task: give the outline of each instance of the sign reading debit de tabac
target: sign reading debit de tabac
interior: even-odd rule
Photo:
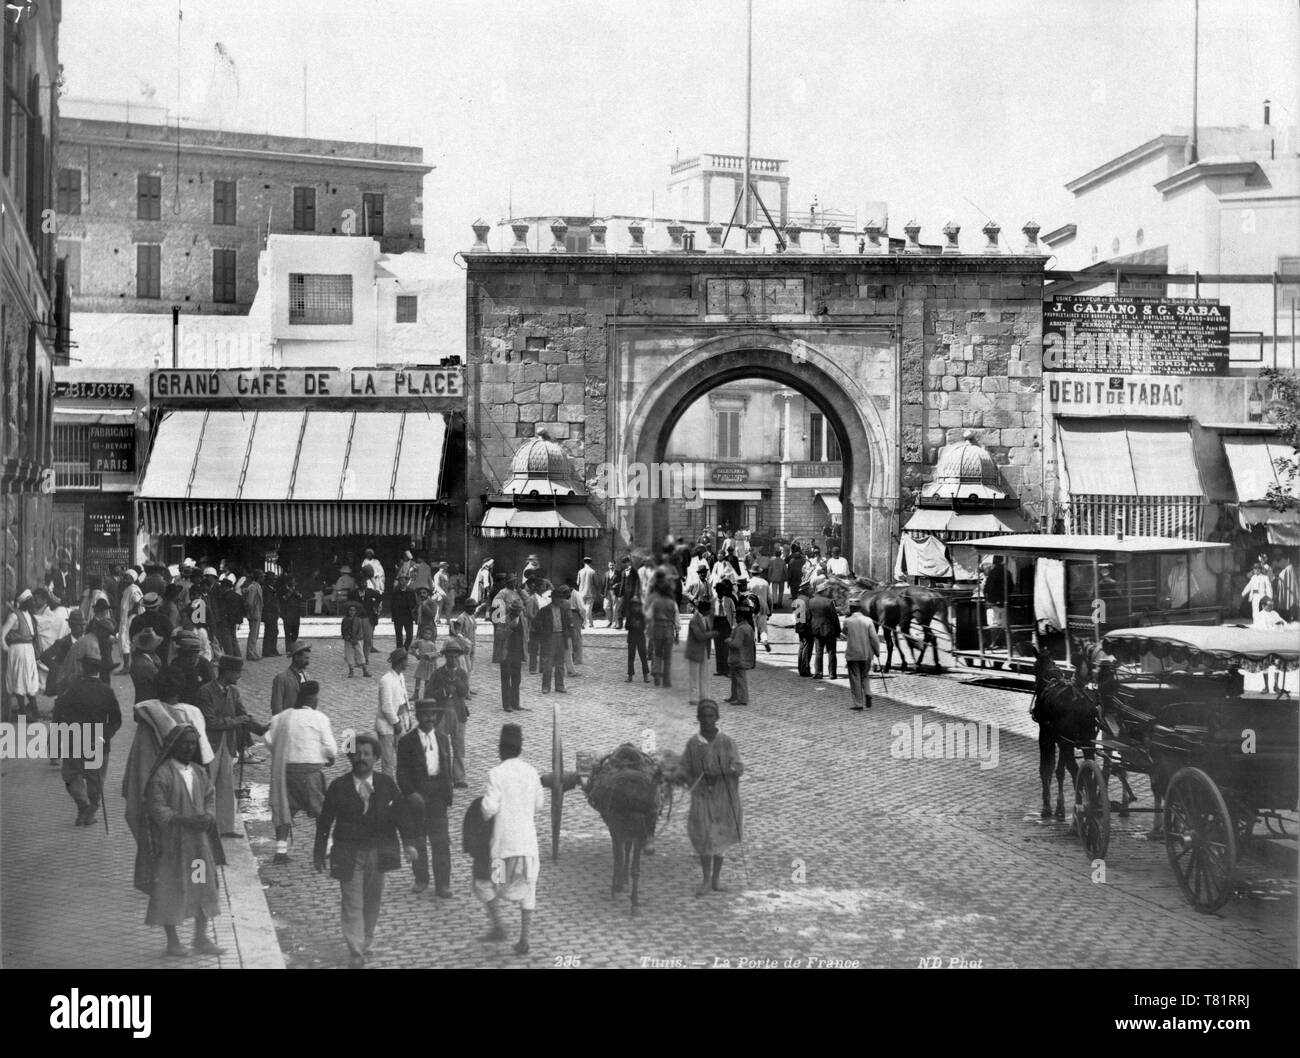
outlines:
[[[342,399],[425,398],[459,398],[465,395],[460,367],[406,368],[350,369],[157,370],[150,373],[150,398],[172,404],[224,400],[265,399],[295,401]]]

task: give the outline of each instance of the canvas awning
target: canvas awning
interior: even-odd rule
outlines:
[[[698,494],[699,498],[708,501],[739,501],[757,503],[763,501],[762,488],[726,490],[710,489],[699,489]]]
[[[142,522],[148,531],[173,535],[407,535],[422,536],[432,503],[440,499],[447,434],[445,417],[421,411],[206,411],[170,411],[159,421],[137,495]]]
[[[565,539],[594,538],[601,535],[603,528],[590,509],[583,505],[571,504],[546,508],[490,507],[484,514],[482,522],[474,530],[476,534],[486,538]]]
[[[1010,510],[996,510],[973,512],[959,512],[946,509],[920,508],[915,511],[903,528],[907,532],[950,533],[976,534],[981,535],[1005,533],[1024,533],[1033,529],[1017,512]]]
[[[66,424],[73,425],[133,424],[138,416],[136,410],[132,407],[91,408],[84,406],[72,406],[55,402],[52,409],[55,424],[60,425]]]
[[[836,520],[841,519],[843,511],[842,504],[838,491],[826,490],[816,490],[816,495],[823,502],[832,518]]]
[[[1296,457],[1293,449],[1275,436],[1222,436],[1222,442],[1235,484],[1238,503],[1238,516],[1243,529],[1259,524],[1266,526],[1270,544],[1300,546],[1300,509],[1278,511],[1269,505],[1267,498],[1270,487],[1288,488],[1291,496],[1300,497],[1300,484],[1294,479],[1286,483],[1276,465],[1276,459]]]
[[[1186,423],[1112,418],[1083,419],[1059,418],[1058,423],[1069,493],[1073,496],[1098,495],[1117,497],[1205,496],[1194,454],[1192,438]]]

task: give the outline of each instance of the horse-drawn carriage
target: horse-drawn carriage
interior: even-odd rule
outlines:
[[[1171,866],[1188,901],[1200,911],[1214,911],[1230,899],[1239,849],[1245,841],[1294,836],[1300,762],[1300,734],[1294,676],[1300,660],[1300,637],[1294,629],[1272,632],[1239,627],[1166,625],[1110,631],[1094,654],[1096,691],[1076,693],[1075,705],[1093,718],[1093,738],[1078,741],[1085,756],[1075,782],[1075,824],[1090,858],[1104,858],[1109,845],[1112,812],[1153,811],[1158,817],[1152,836],[1163,836]],[[1128,774],[1147,775],[1155,802],[1154,808],[1133,807]],[[1123,801],[1110,802],[1110,776],[1120,779]],[[1267,833],[1253,839],[1257,824],[1263,822]],[[1038,698],[1051,691],[1040,686]]]
[[[972,595],[952,600],[953,655],[969,666],[1032,670],[1036,654],[1062,642],[1064,654],[1056,659],[1068,668],[1074,665],[1072,638],[1095,643],[1109,630],[1137,625],[1216,624],[1222,615],[1217,602],[1217,565],[1228,544],[1155,537],[1079,536],[1020,534],[963,541],[960,546],[971,549],[986,563],[981,588]],[[1066,633],[1062,636],[1044,636],[1047,625]]]

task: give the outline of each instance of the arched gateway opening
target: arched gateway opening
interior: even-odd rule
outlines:
[[[838,500],[842,508],[842,549],[858,573],[883,578],[890,564],[894,487],[889,437],[877,400],[862,392],[854,380],[814,346],[804,341],[751,333],[704,342],[632,398],[620,448],[627,463],[651,468],[665,464],[671,435],[687,409],[710,392],[738,380],[765,379],[799,392],[822,413],[827,430],[834,432],[842,455],[843,471]],[[627,541],[642,545],[659,544],[674,527],[670,523],[670,505],[658,499],[639,497],[626,504],[617,520]]]

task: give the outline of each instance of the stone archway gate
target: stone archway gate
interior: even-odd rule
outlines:
[[[659,462],[675,420],[694,399],[723,382],[746,377],[765,377],[800,390],[820,408],[839,434],[845,457],[845,543],[856,569],[880,580],[891,576],[900,522],[914,506],[915,492],[929,479],[940,448],[974,428],[1033,522],[1042,514],[1044,478],[1041,338],[1043,263],[1041,255],[896,253],[858,255],[669,253],[603,254],[467,253],[468,483],[470,497],[496,490],[520,441],[544,426],[573,459],[575,478],[594,483],[603,465]],[[611,549],[658,544],[665,530],[663,505],[647,499],[614,499],[593,492],[591,506],[609,529]]]

